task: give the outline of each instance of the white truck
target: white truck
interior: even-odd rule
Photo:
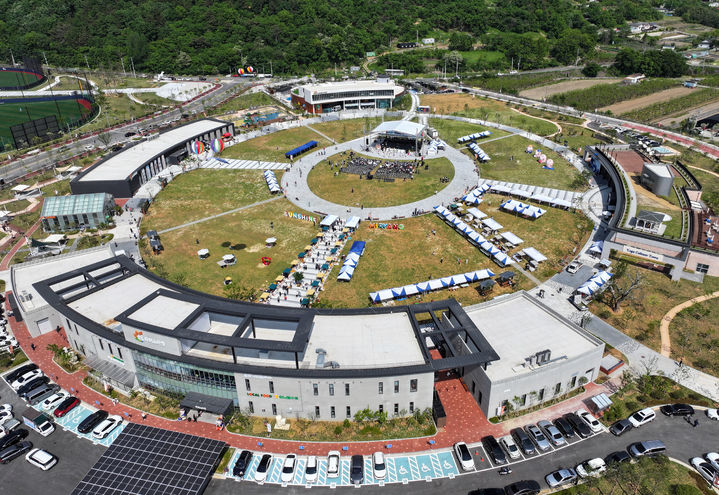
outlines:
[[[50,417],[44,413],[36,411],[33,409],[29,409],[22,415],[23,423],[43,436],[47,436],[55,431],[55,427]]]

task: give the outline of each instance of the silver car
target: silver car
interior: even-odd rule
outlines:
[[[551,443],[556,447],[562,446],[566,444],[566,441],[564,437],[557,428],[553,424],[546,420],[541,420],[537,424],[544,433]]]
[[[529,425],[525,427],[525,429],[529,435],[534,441],[539,449],[542,451],[546,451],[551,449],[550,443],[540,429],[535,425]]]

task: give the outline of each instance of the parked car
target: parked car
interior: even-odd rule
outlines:
[[[62,417],[80,404],[80,400],[73,396],[69,396],[61,402],[53,412],[55,417]]]
[[[23,428],[20,428],[13,430],[8,433],[0,438],[0,449],[3,449],[20,441],[27,437],[29,432]]]
[[[521,454],[519,448],[515,442],[511,435],[506,435],[501,437],[499,441],[511,459],[517,459],[521,457]]]
[[[521,449],[525,455],[531,455],[535,454],[536,450],[534,444],[524,430],[520,428],[516,428],[511,431],[512,435]]]
[[[34,389],[38,387],[49,383],[49,378],[43,375],[35,378],[21,386],[17,391],[18,396],[26,400],[28,394]]]
[[[561,446],[566,444],[566,440],[559,430],[550,422],[546,420],[542,420],[537,423],[538,427],[543,431],[545,435],[554,446]]]
[[[634,457],[653,456],[664,454],[666,451],[666,446],[661,440],[650,440],[648,441],[644,441],[631,444],[628,449],[629,453]]]
[[[317,481],[318,473],[317,469],[318,465],[317,458],[316,456],[309,456],[306,463],[305,470],[305,483],[314,483]]]
[[[38,369],[37,364],[31,363],[16,369],[4,376],[5,381],[10,385],[18,378],[23,375],[27,373]]]
[[[654,420],[656,416],[655,412],[650,408],[646,408],[632,414],[628,419],[633,427],[637,428]]]
[[[719,420],[719,410],[717,409],[709,408],[711,409],[706,409],[706,415],[709,419],[714,420]]]
[[[573,274],[577,272],[582,265],[580,261],[574,260],[576,261],[572,261],[566,268],[566,271],[571,274]]]
[[[30,451],[25,457],[26,461],[31,464],[45,471],[50,469],[57,464],[58,460],[56,456],[53,455],[46,451],[36,448]]]
[[[482,443],[485,450],[487,454],[491,457],[495,464],[499,465],[507,463],[507,459],[506,455],[502,449],[499,444],[493,436],[487,436],[482,439]]]
[[[600,458],[594,458],[583,462],[576,466],[575,470],[580,478],[597,477],[601,475],[606,469],[606,464],[604,460]]]
[[[248,450],[243,450],[238,457],[233,467],[233,471],[232,472],[233,476],[243,478],[249,466],[253,457],[253,453]]]
[[[482,489],[473,490],[468,493],[468,495],[506,495],[504,489],[500,488],[480,488]]]
[[[631,459],[629,455],[626,451],[616,451],[611,453],[604,458],[605,463],[609,467],[610,465],[630,461]]]
[[[372,457],[373,475],[376,480],[381,480],[385,479],[387,474],[385,460],[383,453],[380,451],[378,451],[373,453]]]
[[[93,429],[92,434],[93,438],[99,439],[103,439],[122,423],[122,417],[118,415],[111,415],[105,419],[100,423]]]
[[[567,413],[564,417],[580,437],[585,438],[591,436],[592,432],[588,425],[574,413]]]
[[[16,378],[10,385],[13,390],[17,391],[24,385],[41,376],[43,372],[38,369],[33,370],[29,371],[22,375]]]
[[[550,488],[554,488],[565,485],[569,483],[573,482],[577,479],[577,475],[574,469],[568,468],[566,469],[560,469],[551,473],[545,477],[545,479]]]
[[[0,412],[0,426],[7,422],[8,421],[13,418],[13,414],[11,411],[7,410],[3,410],[1,411]]]
[[[633,428],[632,423],[627,419],[623,419],[614,423],[609,429],[610,432],[616,436],[620,436]]]
[[[60,391],[51,396],[44,400],[41,407],[45,410],[54,410],[63,400],[69,396],[69,393],[64,391]]]
[[[689,416],[694,414],[695,412],[693,407],[687,404],[679,403],[681,404],[671,404],[665,405],[660,407],[660,411],[667,416]]]
[[[710,452],[710,453],[705,454],[704,458],[705,457],[715,469],[719,471],[719,453],[714,452]]]
[[[699,474],[713,487],[719,487],[719,470],[715,469],[711,464],[704,459],[700,457],[695,457],[690,460],[690,463]]]
[[[0,450],[0,464],[6,464],[33,448],[33,444],[29,441],[23,441],[15,443]]]
[[[131,137],[137,134],[133,131],[129,131],[125,133],[125,137]]]
[[[99,410],[89,415],[82,421],[80,423],[77,428],[77,431],[84,434],[91,432],[96,426],[107,418],[109,414],[107,411]]]
[[[522,480],[515,483],[509,485],[505,487],[505,491],[506,495],[537,495],[541,490],[539,483],[533,480]]]
[[[475,469],[474,461],[470,452],[465,442],[459,442],[454,445],[454,451],[457,458],[463,471],[471,471]]]
[[[544,451],[550,450],[551,447],[549,442],[545,436],[539,428],[535,425],[528,425],[524,428],[530,436],[534,441],[539,449],[539,450]]]
[[[363,482],[364,458],[362,455],[353,455],[351,458],[350,477],[350,481],[352,485],[361,485]]]
[[[327,468],[327,478],[335,478],[339,476],[340,466],[340,455],[339,451],[331,451],[328,453]]]
[[[576,435],[572,427],[566,419],[562,417],[560,417],[554,420],[554,424],[561,433],[567,438],[572,438]]]
[[[272,459],[272,454],[264,454],[261,458],[256,470],[254,478],[256,482],[263,482],[266,480],[267,474],[271,465]]]
[[[5,404],[0,405],[0,412],[6,411],[7,412],[12,412],[13,408],[13,407],[11,404],[7,403]]]
[[[296,454],[288,454],[285,458],[283,464],[280,478],[282,482],[287,483],[291,482],[294,477],[294,473],[296,465]]]
[[[586,423],[593,433],[597,433],[602,431],[602,426],[596,418],[584,409],[580,409],[576,411],[575,410],[575,414]]]

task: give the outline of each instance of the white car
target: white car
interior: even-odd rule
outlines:
[[[714,452],[710,452],[705,455],[706,460],[709,461],[713,468],[714,467],[718,472],[719,470],[719,453]]]
[[[4,425],[7,421],[13,418],[13,415],[11,411],[4,410],[6,411],[0,411],[0,426]]]
[[[94,149],[94,145],[92,145],[88,144],[83,147],[85,151],[90,151]]]
[[[50,469],[58,463],[57,457],[56,457],[48,452],[37,448],[33,448],[25,457],[26,461],[31,464],[45,471]]]
[[[38,377],[42,376],[42,371],[38,369],[27,372],[11,383],[11,388],[16,391],[22,387],[25,384]]]
[[[314,483],[317,481],[318,473],[317,469],[318,467],[317,456],[309,456],[306,463],[305,470],[305,483]]]
[[[375,479],[380,480],[385,479],[387,474],[385,461],[383,453],[379,451],[373,453],[372,458],[373,475]]]
[[[47,411],[54,410],[63,400],[69,396],[69,392],[61,391],[54,394],[46,399],[42,403],[42,409]]]
[[[457,458],[460,463],[461,467],[464,471],[471,471],[475,469],[475,465],[470,451],[465,442],[459,442],[454,445],[454,451]]]
[[[602,427],[598,420],[587,411],[584,409],[579,409],[574,413],[578,416],[588,425],[592,432],[597,433],[602,431]]]
[[[577,272],[582,265],[581,262],[577,261],[573,261],[567,266],[566,271],[571,274],[573,274]]]
[[[697,471],[711,486],[715,487],[719,486],[719,482],[716,481],[719,479],[719,472],[708,462],[704,459],[700,457],[695,457],[690,460],[691,464]]]
[[[294,473],[296,464],[296,454],[288,454],[285,458],[282,469],[281,474],[281,480],[283,483],[287,483],[291,482],[294,477]]]
[[[254,478],[256,482],[263,482],[266,480],[268,472],[272,463],[272,454],[264,454],[261,458],[255,472]]]
[[[650,408],[646,408],[632,414],[628,419],[631,424],[636,428],[652,421],[656,418],[656,413]]]
[[[6,411],[8,412],[12,412],[13,408],[13,406],[12,405],[8,403],[9,404],[4,404],[0,405],[0,412]]]
[[[607,469],[605,461],[601,458],[594,458],[581,463],[582,464],[577,465],[575,469],[577,474],[582,478],[594,477],[598,477]]]
[[[103,439],[118,426],[122,423],[122,418],[118,415],[111,415],[104,420],[98,425],[95,428],[92,432],[92,436],[97,439]]]
[[[521,454],[519,449],[511,435],[507,435],[500,438],[499,442],[505,450],[511,459],[517,459],[521,457]]]
[[[327,471],[326,473],[328,478],[335,478],[339,476],[340,466],[340,455],[339,451],[330,451],[328,454],[327,467]]]
[[[706,415],[709,419],[714,420],[719,420],[719,410],[717,409],[713,409],[709,408],[711,409],[706,409]]]

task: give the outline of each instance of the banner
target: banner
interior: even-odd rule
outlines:
[[[317,219],[315,217],[308,215],[304,215],[304,214],[287,211],[285,211],[284,214],[285,217],[289,217],[314,223],[315,224],[317,223]]]
[[[369,229],[390,230],[404,230],[404,225],[402,224],[377,223],[370,223],[369,225]]]

